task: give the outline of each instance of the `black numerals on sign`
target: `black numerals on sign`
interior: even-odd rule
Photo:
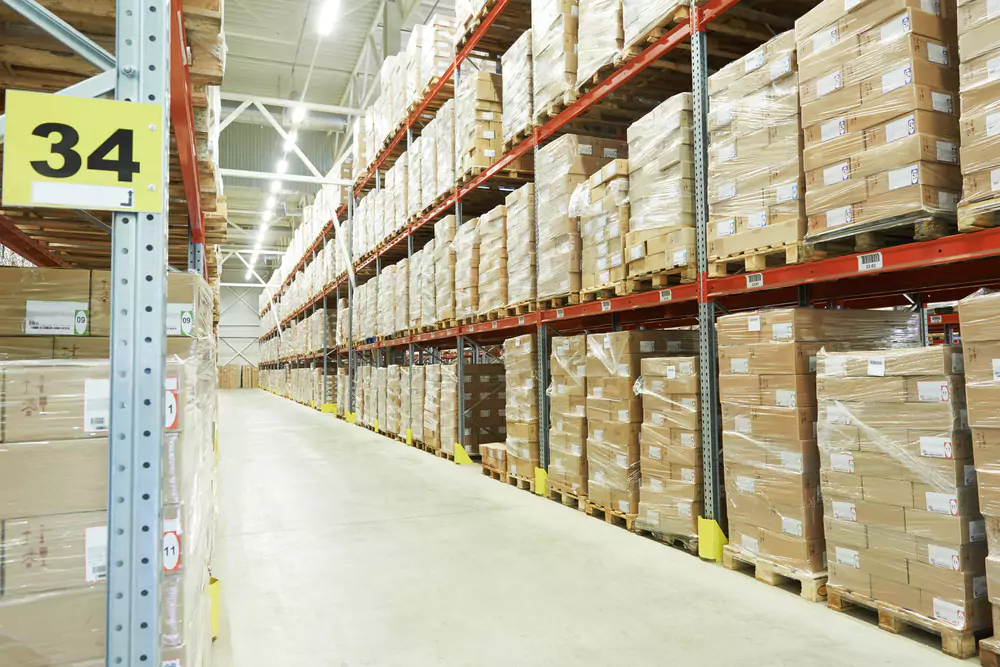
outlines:
[[[52,144],[51,152],[62,157],[62,167],[54,168],[46,161],[32,161],[31,165],[41,175],[53,178],[67,178],[77,174],[82,164],[81,156],[73,149],[79,141],[79,133],[70,126],[59,123],[50,122],[41,124],[34,129],[33,135],[41,137],[50,137],[54,134],[59,134],[59,141]]]
[[[87,169],[117,172],[118,180],[122,182],[132,182],[134,174],[139,172],[140,166],[138,162],[133,161],[133,131],[129,129],[118,129],[89,155],[87,159]],[[117,159],[113,160],[107,158],[108,154],[117,146],[118,152]]]
[[[114,132],[87,157],[87,168],[91,170],[116,172],[119,182],[132,182],[134,174],[140,172],[140,164],[133,160],[133,131],[129,129],[119,129]],[[31,166],[42,176],[54,178],[69,178],[78,173],[82,165],[82,158],[74,149],[80,140],[79,133],[71,126],[60,123],[49,122],[41,124],[34,129],[33,135],[51,138],[53,134],[59,134],[59,140],[50,147],[52,153],[62,157],[62,165],[57,168],[50,165],[48,161],[31,161]],[[117,158],[111,160],[108,156],[117,147]]]

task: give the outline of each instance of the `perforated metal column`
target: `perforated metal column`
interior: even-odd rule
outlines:
[[[167,250],[167,177],[161,186],[164,205],[162,214],[122,213],[114,214],[112,248],[110,425],[109,430],[109,551],[108,555],[106,665],[117,666],[160,665],[160,592],[162,525],[161,468],[164,421],[165,329]],[[163,105],[160,126],[148,128],[160,136],[163,144],[163,175],[169,174],[168,98],[170,29],[168,0],[118,0],[116,45],[117,63],[116,99]]]
[[[548,470],[550,458],[549,441],[549,413],[550,405],[547,390],[550,372],[549,366],[550,362],[550,334],[549,329],[546,325],[542,324],[537,326],[536,345],[538,376],[537,385],[538,407],[538,435],[540,454],[540,464],[543,469]]]

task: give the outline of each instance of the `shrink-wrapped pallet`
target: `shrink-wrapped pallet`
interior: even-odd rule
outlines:
[[[478,277],[479,295],[477,313],[481,315],[506,307],[508,300],[507,231],[507,212],[505,206],[498,206],[479,218],[477,227],[480,240]]]
[[[533,183],[529,183],[508,194],[505,200],[507,215],[506,221],[507,237],[517,239],[517,252],[507,258],[507,305],[512,306],[533,303],[536,298],[536,273],[537,259],[536,250],[535,199],[535,187]]]
[[[538,410],[538,367],[536,334],[529,334],[506,339],[504,345],[505,396],[506,446],[508,469],[512,474],[524,478],[534,479],[534,469],[540,465]]]
[[[532,57],[534,62],[533,83],[533,111],[536,125],[553,116],[561,106],[574,101],[578,59],[577,50],[577,38],[579,26],[578,9],[578,0],[531,0],[531,15]]]
[[[423,437],[419,439],[427,446],[433,449],[441,449],[440,412],[441,378],[441,364],[429,364],[424,367]]]
[[[456,257],[453,243],[456,233],[456,216],[448,216],[434,224],[435,236],[435,276],[436,322],[444,322],[457,319],[455,285]]]
[[[548,474],[548,482],[554,489],[585,497],[587,493],[587,478],[586,357],[587,343],[585,335],[553,337],[551,343],[550,366],[550,381],[547,391],[549,398],[549,437],[550,459]]]
[[[472,219],[460,225],[456,231],[452,245],[455,253],[454,288],[455,302],[455,318],[459,320],[473,318],[478,312],[479,296],[480,235],[478,229],[478,219]]]
[[[621,53],[624,37],[623,29],[622,0],[579,0],[579,22],[578,61],[576,88],[583,86],[603,69],[614,63]]]
[[[531,31],[527,30],[521,35],[501,58],[503,111],[502,116],[502,135],[504,144],[512,143],[516,137],[526,136],[531,131],[533,122],[533,94],[532,57],[531,46],[532,42]]]

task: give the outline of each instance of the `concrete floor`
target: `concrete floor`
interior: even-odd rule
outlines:
[[[480,475],[477,467],[456,465],[304,407],[256,390],[223,391],[221,402],[220,518],[215,569],[223,584],[222,630],[214,648],[214,667],[454,666],[675,665],[846,666],[943,666],[960,664],[939,651],[940,644],[923,635],[894,636],[877,628],[872,617],[837,614],[788,592],[724,569]]]

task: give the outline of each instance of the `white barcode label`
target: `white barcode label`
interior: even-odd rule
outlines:
[[[85,432],[90,433],[106,432],[109,428],[110,408],[110,381],[106,378],[85,378],[84,383],[83,418],[83,427]]]
[[[798,183],[791,183],[789,184],[779,185],[776,189],[776,199],[778,204],[795,200],[799,199]]]
[[[734,118],[734,106],[732,103],[720,102],[714,106],[715,123],[720,126],[723,126],[731,123]]]
[[[915,120],[914,114],[909,116],[887,123],[885,128],[886,134],[886,142],[891,143],[912,135],[916,133]]]
[[[655,351],[656,347],[656,341],[652,340],[644,340],[639,342],[639,348],[641,353],[651,353]]]
[[[765,63],[765,55],[763,49],[759,49],[747,55],[744,60],[745,64],[745,73],[748,73],[760,68]]]
[[[496,157],[496,150],[494,149],[484,149],[484,156],[489,158],[493,158]]]
[[[784,407],[796,407],[796,402],[797,398],[795,390],[776,390],[775,395],[775,400],[777,406]]]
[[[830,186],[850,179],[850,163],[846,161],[823,169],[823,181],[825,186]]]
[[[696,446],[695,437],[694,433],[681,433],[680,440],[682,447],[692,448]]]
[[[675,365],[671,365],[666,368],[666,377],[669,379],[675,379],[677,375],[677,369]],[[654,384],[654,390],[655,388],[655,383]],[[663,388],[661,385],[661,389]]]
[[[719,185],[716,190],[717,194],[717,199],[721,201],[731,199],[737,195],[737,186],[735,182],[727,182]]]
[[[956,143],[948,141],[936,140],[936,157],[938,161],[954,164],[958,162],[958,147]]]
[[[625,500],[619,500],[618,503],[619,510],[623,513],[630,513],[630,502]]]
[[[489,121],[493,121],[495,118],[494,112],[490,111],[486,112],[482,112],[482,119],[485,120]]]
[[[493,130],[487,130],[483,132],[483,138],[489,140],[495,139],[495,131]]]
[[[761,331],[761,317],[758,315],[752,315],[748,317],[748,332],[757,332]]]
[[[636,246],[632,246],[629,250],[629,254],[630,260],[634,261],[640,259],[644,256],[643,251],[643,245],[638,245]]]
[[[628,459],[626,455],[622,454],[616,454],[616,463],[617,467],[624,468],[628,468]]]
[[[860,557],[858,551],[837,546],[839,547],[835,547],[835,557],[838,564],[847,566],[856,569],[860,569]]]
[[[985,541],[986,537],[985,520],[978,520],[969,522],[970,542],[978,542]]]
[[[619,154],[618,149],[616,148],[604,148],[603,153],[604,157],[610,159],[617,159]]]
[[[749,358],[732,358],[730,364],[730,372],[734,374],[749,374]]]
[[[759,273],[752,274],[746,274],[746,287],[749,289],[755,288],[759,288],[764,286],[764,279],[763,274]]]
[[[618,410],[617,413],[618,417],[618,421],[624,423],[628,423],[630,420],[630,414],[628,408],[623,410]]]
[[[794,518],[782,516],[782,533],[801,538],[803,535],[803,521]]]
[[[651,491],[656,492],[663,492],[663,483],[660,479],[650,477],[650,487]]]
[[[767,224],[767,212],[765,209],[764,211],[760,211],[749,214],[748,219],[748,229],[756,229],[765,227]]]
[[[958,516],[958,501],[957,496],[953,494],[934,492],[926,492],[926,511],[945,515]]]
[[[30,335],[87,335],[89,331],[89,304],[84,302],[25,300],[25,309],[24,333]]]
[[[932,544],[928,544],[928,557],[929,563],[937,567],[945,568],[950,570],[961,571],[960,558],[959,551],[945,547]]]
[[[181,663],[179,659],[174,659],[170,660],[164,660],[161,667],[181,667]]]
[[[839,34],[837,26],[831,26],[812,36],[812,43],[813,51],[817,53],[821,52],[833,46],[838,42]]]
[[[919,183],[919,165],[912,165],[912,166],[894,170],[888,172],[888,189],[891,191],[915,185]]]
[[[836,452],[830,454],[830,462],[832,471],[850,474],[854,474],[855,470],[855,463],[853,454],[846,452]]]
[[[991,190],[996,191],[1000,190],[1000,169],[995,169],[990,172],[991,186]]]
[[[107,576],[107,555],[108,539],[107,526],[97,526],[85,528],[85,580],[88,584],[106,580]]]
[[[885,358],[872,357],[868,359],[867,368],[867,375],[873,377],[884,377],[886,369],[886,362]]]
[[[928,50],[928,59],[932,62],[942,65],[947,66],[949,62],[948,50],[946,46],[932,42],[928,42],[927,46]]]
[[[652,380],[652,389],[654,393],[662,394],[665,390],[665,382],[658,380]],[[667,371],[667,375],[668,379],[674,377],[670,374],[673,367],[668,367]]]
[[[923,402],[936,402],[943,403],[950,401],[950,394],[948,382],[944,381],[918,381],[917,388],[918,401]]]
[[[911,62],[903,66],[886,73],[882,77],[882,88],[883,94],[887,94],[892,91],[912,83],[913,72]]]
[[[883,25],[880,30],[880,40],[884,42],[896,39],[910,32],[910,18],[908,14],[903,14],[899,16]]]
[[[820,128],[821,137],[821,141],[824,142],[837,138],[846,134],[846,118],[838,118],[822,124]]]
[[[834,519],[852,522],[857,522],[857,514],[856,507],[854,503],[838,501],[833,501],[833,509]]]
[[[849,11],[861,3],[861,0],[844,0],[844,11],[845,13]]]
[[[954,114],[954,105],[952,96],[944,93],[932,92],[932,107],[934,111],[950,114]]]
[[[672,291],[668,289],[669,290],[661,290],[659,294],[659,301],[661,302],[672,301]]]
[[[611,304],[610,300],[605,300],[601,302],[601,311],[603,312],[607,312],[611,310]]]
[[[692,507],[691,503],[681,502],[677,502],[677,512],[679,516],[686,518],[692,518]]]
[[[561,309],[557,309],[556,314],[557,318],[563,318],[564,316],[564,309],[559,308]]]
[[[683,468],[681,471],[681,481],[688,483],[694,483],[696,478],[694,469],[687,468]]]
[[[741,535],[741,545],[743,549],[750,552],[755,554],[759,552],[759,539],[751,537],[747,535]]]
[[[749,416],[737,416],[734,421],[735,423],[735,429],[737,433],[748,435],[752,433],[752,422]]]
[[[679,250],[674,251],[672,255],[672,262],[674,267],[685,266],[688,264],[688,252],[687,247]]]
[[[770,68],[770,77],[772,81],[791,72],[791,60],[790,56],[786,56],[777,62],[772,64]]]
[[[648,451],[648,455],[650,459],[661,460],[662,456],[661,448],[658,446],[649,446]]]
[[[570,445],[570,452],[572,456],[578,457],[582,455],[582,445],[579,443],[574,443]]]
[[[987,137],[993,137],[1000,134],[1000,113],[995,113],[987,116],[986,121],[986,131]]]
[[[921,456],[931,458],[950,459],[954,458],[952,438],[932,436],[921,436],[919,439],[920,452]]]
[[[991,20],[995,18],[1000,15],[1000,0],[987,0],[986,6],[986,10],[987,20]]]
[[[777,323],[772,325],[772,338],[775,340],[791,340],[793,336],[793,323]]]
[[[932,602],[934,618],[956,628],[963,629],[966,627],[966,613],[964,608],[948,601],[934,597]]]
[[[580,143],[582,144],[578,144],[578,154],[580,155],[589,156],[593,155],[593,146],[589,144],[584,144]]]
[[[662,426],[664,423],[664,416],[662,413],[654,412],[651,417],[652,417],[652,422],[654,426]]]
[[[731,235],[736,233],[736,223],[735,219],[730,219],[722,221],[716,223],[716,235],[720,237]]]
[[[858,256],[858,271],[861,272],[877,270],[883,268],[883,257],[881,252],[874,252],[872,253],[866,253]]]
[[[803,471],[803,457],[801,453],[795,452],[781,452],[781,467],[790,470],[800,473]]]
[[[845,225],[853,222],[853,206],[850,205],[836,208],[826,211],[825,215],[827,224],[827,227],[836,227]]]
[[[822,97],[841,88],[842,86],[842,76],[840,70],[838,70],[817,80],[816,86],[817,92],[817,97]]]

